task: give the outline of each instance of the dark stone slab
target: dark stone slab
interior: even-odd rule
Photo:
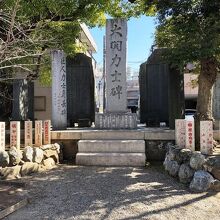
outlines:
[[[92,63],[92,59],[84,54],[78,54],[72,58],[67,56],[67,117],[69,126],[74,126],[74,123],[78,123],[83,126],[86,124],[81,122],[89,119],[88,127],[95,119],[95,107],[94,84],[94,77]]]
[[[183,74],[178,70],[170,66],[163,58],[163,49],[155,49],[151,55],[145,63],[141,64],[140,69],[139,75],[140,95],[140,122],[143,123],[150,127],[159,127],[161,122],[165,122],[167,126],[173,129],[175,125],[175,119],[184,117],[185,102],[184,101],[184,89]]]

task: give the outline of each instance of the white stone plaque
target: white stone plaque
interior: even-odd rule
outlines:
[[[54,50],[52,53],[52,124],[54,129],[66,129],[67,125],[67,110],[66,89],[66,58],[64,52],[59,50]]]
[[[189,149],[193,151],[195,151],[195,133],[194,124],[194,120],[186,120],[186,144],[185,148]]]
[[[35,121],[35,146],[37,147],[42,146],[42,121]]]
[[[46,120],[45,122],[44,120],[44,127],[43,131],[44,129],[43,141],[45,145],[47,144],[51,144],[51,135],[50,131],[51,125],[51,121],[50,120]]]
[[[0,150],[5,150],[5,122],[0,122]]]
[[[32,131],[33,125],[32,121],[25,121],[25,141],[24,139],[25,146],[32,146],[33,144],[33,136]]]
[[[204,154],[211,155],[213,152],[213,122],[211,121],[200,121],[200,151]]]
[[[186,138],[186,124],[185,119],[176,119],[175,122],[175,144],[180,147],[183,148],[185,148]]]
[[[127,33],[127,21],[124,19],[108,19],[106,26],[106,103],[106,112],[126,112],[127,106],[126,71],[126,67]]]
[[[11,121],[10,124],[10,146],[13,146],[17,148],[18,149],[20,149],[20,122],[18,121]]]

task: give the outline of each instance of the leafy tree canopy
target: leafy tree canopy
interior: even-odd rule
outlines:
[[[220,1],[212,0],[165,0],[163,1],[158,1],[157,6],[157,14],[159,23],[156,34],[156,42],[159,47],[164,47],[169,48],[168,54],[170,59],[175,63],[182,65],[182,66],[188,62],[197,62],[202,60],[200,59],[210,58],[214,58],[219,59],[220,49]]]
[[[141,0],[134,3],[124,0],[54,0],[2,0],[0,3],[0,28],[0,70],[9,71],[20,69],[31,72],[35,71],[35,76],[39,71],[43,63],[48,63],[49,59],[44,55],[51,49],[61,49],[70,55],[80,51],[85,50],[84,45],[79,45],[76,41],[80,32],[80,24],[84,23],[91,27],[98,25],[101,26],[105,24],[106,15],[109,15],[113,17],[119,17],[128,18],[132,16],[137,16],[144,12],[153,13],[155,7],[146,7],[145,1]],[[44,66],[42,70],[49,69]]]

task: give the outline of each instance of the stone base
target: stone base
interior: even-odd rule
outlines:
[[[145,158],[145,153],[78,153],[76,157],[76,163],[77,165],[98,166],[136,166],[140,167],[145,166],[145,162],[146,156]]]
[[[145,162],[146,158],[145,153],[145,140],[80,140],[78,143],[78,152],[76,156],[76,165],[82,165],[111,166],[145,166]]]
[[[95,127],[101,129],[101,128],[106,129],[133,129],[137,128],[137,114],[135,113],[105,113],[103,114],[97,113],[95,117]]]

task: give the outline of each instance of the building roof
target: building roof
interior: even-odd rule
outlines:
[[[97,46],[94,39],[91,34],[87,26],[83,23],[84,24],[80,24],[81,28],[80,37],[80,41],[86,44],[88,48],[88,50],[93,52],[97,52]]]

